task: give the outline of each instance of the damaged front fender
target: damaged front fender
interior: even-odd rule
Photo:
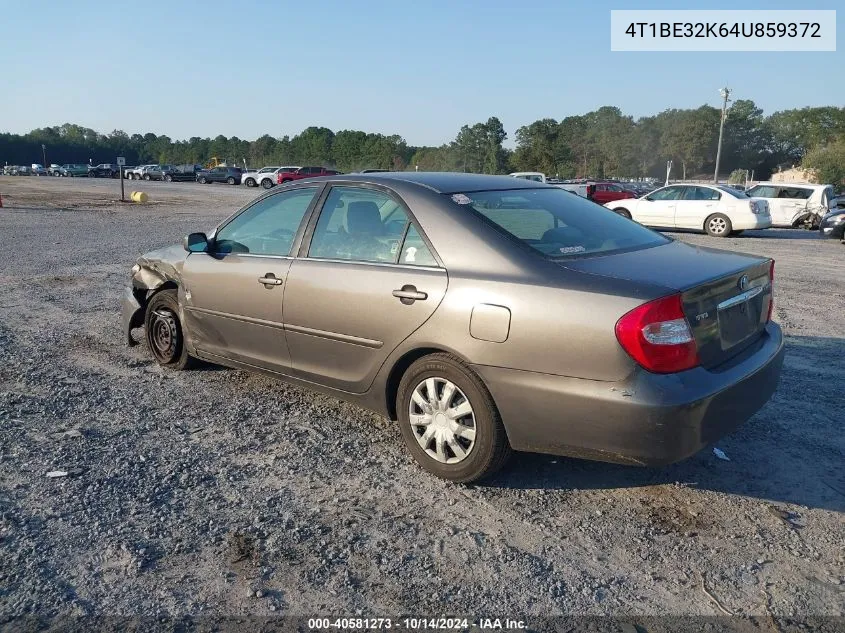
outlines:
[[[137,263],[133,268],[132,285],[124,290],[121,302],[122,326],[127,345],[132,346],[137,344],[131,334],[131,330],[143,325],[146,302],[155,291],[166,285],[177,287],[181,285],[181,275],[187,253],[180,244],[147,253],[139,258]]]

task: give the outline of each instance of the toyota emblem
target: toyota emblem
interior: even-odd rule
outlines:
[[[747,288],[749,280],[747,275],[742,275],[738,281],[738,285],[739,289],[744,291]]]

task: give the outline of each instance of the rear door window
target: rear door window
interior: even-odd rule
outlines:
[[[684,200],[701,201],[714,201],[720,199],[721,195],[718,191],[707,187],[687,187],[684,196]]]
[[[383,191],[365,188],[340,186],[332,188],[325,202],[315,228],[308,255],[309,257],[364,262],[398,263],[400,255],[400,248],[409,221],[406,213],[396,200]]]
[[[809,199],[813,193],[812,189],[796,187],[780,187],[777,194],[777,198],[788,199],[796,199],[800,200]]]

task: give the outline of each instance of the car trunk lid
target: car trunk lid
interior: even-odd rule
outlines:
[[[737,354],[761,336],[767,323],[772,293],[770,274],[771,260],[748,255],[672,242],[666,245],[624,253],[562,261],[563,266],[586,273],[618,278],[665,289],[666,294],[680,292],[684,312],[695,339],[701,364],[706,368],[712,368]]]

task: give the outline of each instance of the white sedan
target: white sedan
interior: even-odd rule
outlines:
[[[724,237],[750,229],[764,229],[772,226],[768,203],[762,199],[749,197],[741,191],[720,185],[688,184],[675,184],[658,189],[643,197],[636,199],[626,199],[609,202],[605,206],[619,214],[650,227],[666,229],[683,229],[701,231],[713,236]]]

